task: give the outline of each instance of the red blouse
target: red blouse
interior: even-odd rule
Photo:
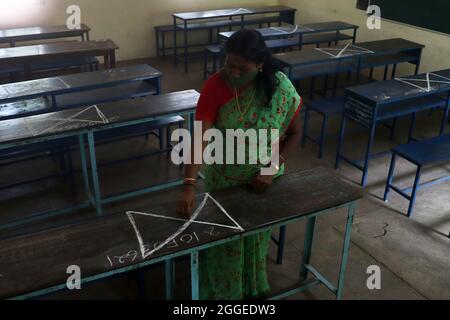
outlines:
[[[211,123],[215,123],[221,107],[225,105],[229,102],[234,98],[234,94],[230,88],[225,81],[221,77],[220,73],[216,73],[209,78],[205,83],[200,96],[197,107],[196,114],[196,121],[202,121]],[[301,101],[295,115],[291,121],[291,125],[294,123],[299,114],[303,101],[302,99]]]

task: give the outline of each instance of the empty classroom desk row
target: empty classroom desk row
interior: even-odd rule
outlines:
[[[87,25],[83,24],[79,26],[81,28],[70,29],[65,25],[54,26],[38,27],[28,27],[22,28],[6,29],[0,30],[0,43],[8,43],[11,47],[15,47],[18,43],[32,41],[45,40],[61,38],[65,38],[80,37],[82,41],[89,40],[89,34],[91,30]]]
[[[440,108],[444,109],[444,115],[439,128],[439,135],[443,134],[448,120],[450,104],[450,69],[435,72],[399,78],[387,81],[376,82],[364,85],[347,88],[343,116],[336,160],[336,168],[339,168],[341,159],[363,172],[361,185],[366,187],[369,169],[376,129],[379,123],[407,116],[412,117],[408,138],[408,143],[412,140],[416,116],[420,112]],[[350,159],[344,155],[344,140],[348,121],[358,124],[369,131],[369,137],[364,160],[360,162]]]
[[[365,69],[371,69],[377,66],[384,66],[386,71],[390,65],[394,65],[392,77],[395,77],[396,66],[401,63],[409,63],[415,66],[415,74],[419,69],[424,45],[398,38],[344,45],[339,45],[335,47],[325,48],[316,48],[308,50],[296,51],[275,54],[274,56],[284,67],[289,78],[293,81],[298,81],[310,78],[324,76],[329,76],[356,71],[357,75],[356,81],[358,81],[360,72]]]
[[[133,66],[94,72],[74,74],[15,83],[0,85],[0,119],[2,120],[56,111],[63,109],[108,102],[160,93],[162,73],[147,65],[135,65]]]
[[[338,45],[341,41],[347,41],[356,42],[358,26],[344,22],[338,21],[332,21],[330,22],[314,23],[302,25],[286,25],[275,27],[256,29],[263,37],[266,41],[267,47],[273,50],[298,48],[300,51],[306,45],[314,45],[319,48],[322,43]],[[219,33],[219,44],[205,47],[204,75],[205,79],[208,74],[216,72],[217,68],[217,62],[220,57],[224,44],[236,31],[229,32],[223,32]],[[211,69],[208,67],[210,55],[213,59],[213,68]],[[345,31],[351,31],[351,34],[342,33]]]
[[[67,266],[75,264],[83,269],[81,282],[85,284],[142,269],[163,262],[165,266],[165,295],[168,300],[173,300],[175,281],[175,259],[186,256],[190,259],[191,299],[199,300],[199,253],[203,250],[282,226],[288,226],[300,221],[306,221],[308,227],[303,241],[304,255],[299,264],[298,283],[288,289],[284,288],[271,296],[271,300],[282,299],[322,284],[338,300],[343,298],[345,277],[349,255],[352,226],[356,214],[357,202],[363,195],[361,190],[343,181],[324,168],[289,174],[275,182],[269,199],[261,198],[259,194],[244,187],[233,188],[225,192],[198,195],[195,200],[207,203],[201,214],[208,219],[217,215],[217,208],[212,201],[217,201],[234,217],[233,221],[221,219],[229,227],[206,233],[203,225],[188,221],[189,230],[184,230],[174,239],[176,246],[155,246],[153,251],[144,248],[160,243],[170,235],[171,224],[144,214],[158,207],[161,213],[178,220],[174,215],[172,203],[164,203],[155,198],[151,198],[138,208],[130,207],[128,211],[122,211],[112,215],[62,227],[44,232],[0,241],[0,254],[5,258],[0,260],[4,280],[0,284],[0,298],[20,300],[36,298],[56,292],[67,290]],[[337,209],[347,210],[343,248],[339,251],[340,261],[335,265],[338,271],[336,280],[328,279],[313,266],[315,224],[318,219],[342,211]],[[131,248],[136,254],[125,257]],[[136,237],[143,237],[141,245]],[[143,276],[138,286],[143,287]],[[292,197],[286,198],[287,192]]]
[[[284,6],[267,6],[265,7],[256,7],[216,10],[195,12],[177,13],[173,14],[173,35],[174,61],[177,66],[179,59],[184,63],[185,71],[188,72],[189,52],[189,42],[188,35],[190,31],[198,29],[199,25],[198,23],[202,21],[208,21],[210,28],[215,29],[221,27],[231,27],[236,26],[244,28],[248,19],[256,16],[260,16],[258,23],[274,22],[272,17],[266,15],[276,15],[280,25],[284,22],[290,24],[295,24],[295,17],[296,9]],[[181,50],[178,50],[177,33],[180,29],[183,33],[182,39],[183,43]],[[179,57],[179,51],[181,51],[181,57]],[[253,19],[251,24],[255,24]],[[237,20],[233,20],[236,16]]]
[[[0,68],[5,69],[7,73],[22,72],[22,70],[29,79],[33,71],[33,67],[37,64],[47,64],[50,69],[53,63],[56,61],[64,62],[64,60],[77,59],[85,59],[99,57],[103,57],[105,68],[114,68],[116,63],[116,55],[115,51],[119,48],[112,40],[100,40],[96,41],[69,41],[54,43],[42,44],[19,47],[5,48],[0,48]],[[92,63],[92,60],[87,60],[87,63]]]
[[[107,196],[102,195],[100,182],[98,174],[98,166],[96,158],[96,137],[101,133],[105,132],[151,124],[161,120],[179,116],[187,116],[191,118],[187,125],[190,129],[199,96],[197,92],[192,90],[162,95],[154,96],[77,108],[73,109],[9,120],[0,121],[0,150],[7,150],[27,146],[31,147],[44,143],[56,143],[61,140],[65,146],[69,143],[77,143],[80,153],[85,193],[88,200],[72,207],[33,215],[27,220],[14,222],[0,227],[2,229],[37,220],[43,218],[93,206],[100,217],[103,212],[103,205],[127,199],[147,193],[171,187],[182,184],[183,181],[171,181],[158,186],[146,187],[142,189],[128,192],[117,195]],[[89,158],[86,152],[86,140],[89,153]],[[115,131],[120,134],[123,130]]]

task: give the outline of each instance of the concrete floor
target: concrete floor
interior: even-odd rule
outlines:
[[[450,230],[450,181],[419,192],[414,219],[408,219],[405,215],[407,206],[405,201],[393,194],[391,201],[387,204],[380,200],[383,194],[390,158],[386,156],[374,160],[370,168],[370,178],[365,197],[360,203],[353,234],[344,295],[344,299],[450,299],[450,240],[447,236]],[[0,191],[0,223],[27,216],[30,212],[66,205],[74,201],[64,181],[61,179]],[[169,164],[163,155],[130,162],[120,165],[103,168],[101,172],[103,194],[115,193],[181,176],[181,172]],[[312,264],[326,275],[336,280],[343,239],[345,212],[337,212],[320,220],[317,231]],[[294,285],[302,252],[304,222],[289,227],[285,262],[281,266],[275,264],[276,248],[272,246],[268,261],[270,283],[274,291]],[[79,292],[65,292],[46,297],[46,299],[135,299],[137,295],[136,281],[132,274],[90,285]],[[193,63],[189,74],[185,74],[180,67],[175,69],[170,60],[153,59],[142,61],[131,61],[126,64],[145,62],[163,71],[165,75],[163,83],[165,92],[195,88],[199,91],[203,83],[201,62]],[[336,120],[331,123],[324,160],[318,160],[316,147],[309,145],[304,149],[299,147],[288,161],[288,170],[292,172],[322,166],[333,168],[335,155],[338,124]],[[135,154],[156,146],[156,140],[135,139],[132,143],[127,141],[99,148],[99,161],[116,159],[126,155]],[[40,173],[54,170],[56,164],[47,159],[28,163],[21,163],[0,171],[0,184],[35,175],[38,167]],[[16,230],[0,233],[2,237],[13,236],[18,233],[29,232],[93,216],[93,212],[87,211],[51,219]],[[164,299],[162,267],[157,266],[146,272],[147,299]],[[107,207],[107,214],[121,212],[132,207],[138,208],[141,201],[151,198],[178,201],[179,189],[158,193]],[[387,129],[380,128],[375,147],[376,151],[382,151],[404,142],[407,131],[407,122],[402,120],[394,142],[389,140]],[[420,115],[416,136],[423,137],[436,135],[441,114],[436,112],[431,115]],[[177,283],[176,298],[185,299],[189,294],[189,272],[187,262],[182,260],[177,263]],[[361,158],[367,137],[362,131],[354,131],[347,139],[347,153]],[[367,269],[373,265],[380,266],[382,290],[369,290],[366,283],[368,278]],[[411,183],[414,176],[414,167],[400,160],[397,174],[399,183],[406,186]],[[308,292],[294,296],[289,299],[332,299],[331,294],[322,286]],[[361,176],[359,171],[344,164],[337,173],[352,183],[357,183]],[[449,164],[428,168],[423,179],[431,180],[449,173],[450,168]],[[314,117],[311,127],[318,131],[320,119]],[[78,187],[81,188],[81,180],[78,176]]]

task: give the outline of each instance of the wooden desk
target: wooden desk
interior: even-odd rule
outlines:
[[[280,61],[283,65],[289,69],[289,77],[293,80],[302,79],[325,74],[334,74],[335,70],[342,71],[338,68],[329,68],[329,66],[338,65],[348,66],[360,70],[364,67],[370,67],[370,59],[378,58],[382,65],[399,64],[397,63],[407,62],[416,64],[416,72],[420,65],[422,50],[425,46],[403,39],[388,39],[378,41],[358,43],[353,45],[341,45],[329,48],[318,48],[314,49],[275,54],[275,58]],[[320,65],[324,66],[323,70],[318,68]],[[395,71],[393,75],[395,78]]]
[[[147,65],[136,65],[127,67],[93,72],[67,75],[15,83],[0,85],[0,120],[4,120],[44,113],[53,112],[59,109],[78,107],[91,104],[108,102],[125,99],[129,99],[150,94],[160,94],[162,72]]]
[[[183,184],[182,180],[171,181],[160,185],[143,188],[139,190],[107,197],[103,197],[101,193],[96,155],[95,135],[100,132],[150,123],[175,116],[189,116],[189,129],[192,130],[195,111],[200,94],[194,90],[188,90],[161,95],[78,108],[11,120],[0,121],[0,150],[46,143],[68,139],[75,140],[78,145],[80,152],[84,185],[87,201],[71,207],[36,214],[27,219],[13,222],[0,226],[0,230],[73,211],[94,206],[99,217],[103,214],[103,205],[131,198],[152,192],[177,186]],[[89,159],[86,153],[86,140],[89,153]],[[87,170],[89,161],[91,170]]]
[[[363,175],[361,185],[366,186],[370,161],[373,156],[371,151],[375,137],[376,126],[381,122],[406,116],[412,117],[407,143],[411,142],[415,125],[416,113],[437,108],[444,108],[445,112],[440,128],[440,134],[443,135],[446,126],[450,107],[450,69],[435,72],[398,78],[392,80],[376,82],[352,87],[346,89],[347,101],[345,105],[336,160],[336,168],[339,168],[341,159],[362,171]],[[344,156],[342,151],[347,122],[354,122],[370,131],[369,139],[364,159],[361,164]]]
[[[345,183],[324,167],[291,174],[278,179],[270,189],[263,194],[254,192],[247,187],[241,187],[210,195],[223,207],[234,222],[221,211],[211,198],[206,198],[206,202],[198,217],[199,221],[208,221],[229,226],[224,228],[196,223],[155,218],[144,215],[151,212],[166,216],[179,218],[175,211],[175,202],[162,203],[155,199],[148,199],[148,205],[138,208],[131,207],[127,212],[27,236],[0,242],[0,271],[2,278],[0,285],[0,297],[7,298],[27,299],[66,289],[67,268],[74,264],[81,268],[83,285],[96,280],[139,269],[164,261],[166,265],[166,282],[167,298],[172,298],[173,282],[173,259],[182,256],[191,255],[192,300],[199,299],[199,253],[203,250],[257,233],[288,225],[301,220],[307,220],[303,259],[300,264],[300,284],[276,295],[272,299],[281,299],[321,284],[328,288],[338,299],[342,298],[351,237],[351,231],[356,209],[356,202],[363,197],[361,190]],[[310,264],[317,217],[335,212],[339,207],[348,209],[342,258],[338,266],[339,276],[336,286]],[[169,243],[152,253],[148,252],[170,237],[174,237]],[[205,195],[197,196],[197,206],[205,199]],[[182,232],[173,233],[182,226],[186,227]],[[142,240],[142,246],[138,241],[139,236]],[[306,280],[309,273],[311,278]]]
[[[86,24],[82,24],[79,29],[69,29],[64,25],[53,26],[37,27],[28,27],[22,28],[6,29],[0,30],[0,43],[9,43],[11,47],[15,47],[17,44],[17,42],[32,41],[52,39],[62,38],[77,37],[81,37],[82,41],[89,40],[89,33],[91,30]]]
[[[195,12],[175,13],[172,15],[173,19],[174,49],[174,61],[176,66],[179,60],[177,46],[177,31],[181,30],[184,34],[183,53],[183,58],[181,59],[184,63],[185,68],[185,72],[188,72],[188,33],[193,21],[212,20],[220,18],[228,18],[230,21],[217,23],[216,21],[212,21],[211,28],[239,26],[244,29],[246,17],[260,15],[275,14],[279,14],[279,22],[285,22],[291,24],[295,24],[295,15],[296,9],[284,6],[267,6],[263,7],[236,8]],[[237,16],[238,21],[232,19]],[[197,29],[199,27],[195,25],[193,29]],[[177,23],[180,19],[181,24]]]
[[[29,46],[0,49],[0,66],[9,66],[14,65],[23,66],[27,74],[31,75],[31,62],[50,62],[56,58],[93,57],[100,56],[104,57],[105,68],[115,68],[115,51],[119,48],[112,40],[100,40],[98,41],[83,41],[81,42],[73,41],[45,44]]]
[[[274,38],[289,38],[298,36],[298,45],[300,49],[305,45],[310,44],[320,45],[322,43],[334,43],[337,45],[339,41],[350,40],[354,43],[356,42],[357,31],[359,26],[339,21],[329,21],[331,22],[315,23],[300,25],[287,25],[276,27],[257,29],[256,30],[261,33],[265,40],[268,40]],[[220,39],[224,42],[230,38],[236,31],[232,31],[230,32],[225,32],[219,33]],[[341,31],[351,30],[354,34],[350,35],[342,34]]]

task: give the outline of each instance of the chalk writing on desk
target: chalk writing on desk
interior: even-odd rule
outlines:
[[[370,50],[363,48],[353,44],[348,44],[342,48],[337,47],[331,48],[315,48],[315,50],[319,51],[337,59],[339,58],[353,56],[365,54],[373,54],[374,52]]]
[[[217,228],[212,226],[200,233],[196,232],[184,233],[177,238],[168,243],[166,247],[168,249],[173,249],[178,248],[186,244],[200,244],[203,237],[215,237],[219,236],[222,232]],[[121,255],[117,255],[107,256],[108,267],[113,267],[122,265],[127,264],[135,263],[141,259],[144,260],[140,251],[133,249],[126,253]],[[144,244],[144,250],[148,252],[156,248],[161,245],[161,242],[152,242]]]
[[[438,89],[442,86],[446,86],[450,85],[450,78],[445,77],[434,73],[426,73],[425,75],[417,76],[417,78],[394,78],[398,81],[418,89],[424,92],[430,92]]]
[[[187,220],[179,218],[148,213],[135,212],[131,211],[127,212],[128,218],[136,234],[139,245],[143,261],[155,253],[168,246],[176,240],[179,236],[184,237],[184,240],[189,239],[182,234],[193,224],[205,225],[211,227],[230,229],[239,232],[245,231],[228,213],[219,202],[208,193],[207,193],[198,208],[194,212],[191,219]],[[184,222],[184,224],[174,233],[166,239],[152,248],[146,247],[141,233],[135,219],[136,214],[137,215],[180,222]],[[215,206],[220,209],[220,212],[225,215],[230,224],[222,224],[202,221],[198,219],[208,200],[212,201]],[[189,241],[195,240],[193,239]]]
[[[43,118],[41,122],[43,122],[46,128],[42,130],[35,130],[31,127],[34,125],[40,125],[41,123],[32,122],[25,119],[29,125],[30,129],[34,136],[40,136],[46,134],[72,130],[88,127],[101,125],[105,125],[118,120],[117,117],[109,119],[105,116],[101,110],[96,106],[98,105],[93,105],[83,110],[78,112],[71,116],[66,118],[53,117],[53,114]],[[51,125],[48,124],[52,122],[56,122],[55,124]]]
[[[230,13],[230,15],[245,14],[250,14],[254,12],[248,9],[242,8],[240,8]]]

